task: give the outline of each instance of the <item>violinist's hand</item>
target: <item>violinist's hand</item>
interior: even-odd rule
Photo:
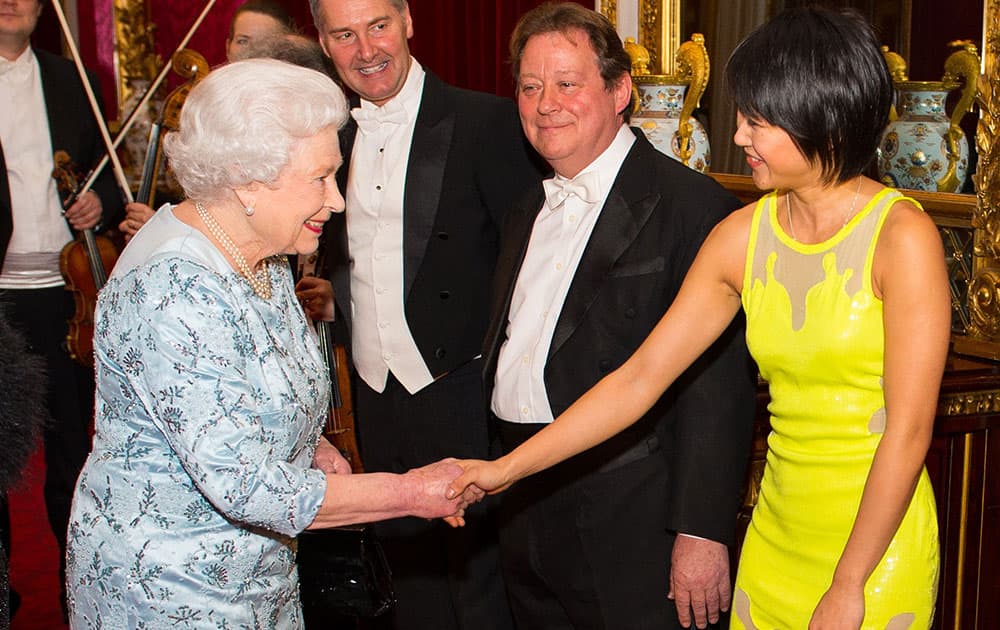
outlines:
[[[352,469],[350,464],[337,448],[328,441],[325,437],[321,436],[313,459],[312,467],[320,470],[328,474],[352,474]]]
[[[334,317],[334,300],[332,284],[328,281],[314,276],[305,276],[299,280],[295,287],[296,295],[308,316],[314,321],[332,321]]]
[[[95,227],[99,222],[102,215],[102,204],[99,196],[94,191],[87,191],[74,202],[65,212],[65,217],[72,227],[77,230],[85,230]]]
[[[151,207],[145,204],[137,202],[133,202],[126,205],[126,218],[118,225],[119,229],[125,236],[126,242],[156,213]]]
[[[457,496],[474,488],[480,492],[491,494],[502,492],[511,486],[514,481],[505,470],[504,457],[494,461],[474,460],[460,460],[456,462],[460,465],[464,472],[449,485],[447,496],[450,498]]]

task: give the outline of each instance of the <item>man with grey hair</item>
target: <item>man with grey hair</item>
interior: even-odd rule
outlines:
[[[349,329],[356,388],[354,404],[364,466],[369,471],[397,471],[450,456],[475,457],[488,455],[490,440],[481,380],[481,347],[489,310],[488,296],[497,254],[501,216],[526,189],[539,185],[540,175],[532,163],[511,101],[449,86],[411,57],[407,42],[414,32],[408,4],[402,0],[311,0],[311,6],[322,47],[336,67],[339,78],[354,94],[352,119],[341,133],[346,216],[327,227],[331,277],[339,318]],[[465,528],[452,530],[439,523],[408,519],[382,523],[378,527],[391,566],[398,601],[390,622],[394,628],[420,630],[511,628],[511,622],[497,563],[496,534],[489,501],[467,512]],[[315,298],[330,294],[329,283],[301,283],[300,296],[314,315],[330,319],[335,314],[332,302]]]

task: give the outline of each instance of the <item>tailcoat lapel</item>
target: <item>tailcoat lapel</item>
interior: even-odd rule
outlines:
[[[643,175],[645,171],[641,166],[648,152],[655,151],[644,137],[637,137],[622,166],[605,203],[579,264],[554,331],[549,351],[550,359],[580,325],[597,294],[600,286],[605,280],[615,263],[634,241],[649,218],[660,199],[660,194]]]
[[[443,82],[431,73],[427,71],[411,146],[404,189],[403,213],[404,229],[404,300],[408,295],[421,264],[435,221],[442,190],[444,175],[455,123],[455,112],[445,103]]]
[[[326,263],[333,269],[330,275],[335,300],[350,330],[351,308],[350,275],[352,261],[349,251],[345,210],[341,213],[333,213],[325,229],[324,243]],[[346,203],[348,176],[353,147],[357,131],[357,125],[353,118],[349,116],[347,121],[338,134],[343,163],[337,173],[337,184]],[[357,107],[359,102],[356,96],[349,99],[349,107]]]
[[[505,338],[512,297],[530,239],[535,220],[544,200],[543,188],[539,186],[534,190],[525,196],[519,204],[508,213],[501,240],[501,246],[494,277],[490,322],[484,340],[486,366],[496,366],[495,358]]]
[[[446,164],[455,124],[455,113],[446,103],[444,85],[432,72],[426,72],[424,86],[409,153],[403,200],[404,296],[405,300],[420,268],[427,245],[433,230],[441,195]],[[351,117],[339,133],[343,164],[338,175],[338,184],[346,199],[351,156],[357,132],[357,124]],[[336,301],[344,313],[350,313],[350,264],[337,264],[332,279]],[[345,216],[341,215],[330,219],[332,236],[326,244],[339,250],[338,254],[343,260],[349,257],[348,239]],[[361,103],[354,96],[349,105],[356,108]]]

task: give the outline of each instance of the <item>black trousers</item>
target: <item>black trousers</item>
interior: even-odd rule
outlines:
[[[414,517],[381,522],[376,527],[392,570],[397,603],[393,611],[369,627],[399,630],[510,630],[512,623],[499,569],[494,501],[484,501],[466,512],[466,527],[453,529],[439,520],[431,522]],[[399,473],[449,457],[482,458],[490,456],[489,442],[480,374],[483,362],[474,360],[411,396],[390,374],[385,391],[379,394],[358,379],[355,409],[365,471]]]
[[[502,496],[501,563],[518,630],[659,630],[680,628],[673,602],[668,600],[670,557],[674,536],[666,529],[669,467],[655,432],[630,431],[563,463],[519,482]],[[525,425],[498,421],[498,429],[504,452],[508,452],[545,426],[540,424]]]
[[[64,587],[66,538],[73,493],[76,481],[91,448],[90,426],[94,407],[94,383],[93,370],[75,363],[64,349],[69,320],[75,309],[71,294],[61,287],[42,289],[20,290],[0,290],[0,306],[11,325],[24,335],[30,350],[44,358],[49,390],[38,394],[45,397],[52,422],[43,432],[46,474],[43,493],[50,525],[60,549],[60,582]],[[0,527],[8,531],[10,523],[4,522]]]

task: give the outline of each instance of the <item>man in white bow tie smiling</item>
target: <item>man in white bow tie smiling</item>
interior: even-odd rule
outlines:
[[[488,294],[497,255],[500,219],[521,193],[539,185],[540,175],[532,162],[511,100],[448,86],[409,55],[408,41],[414,29],[406,0],[311,0],[321,46],[333,62],[344,85],[354,92],[352,119],[341,133],[341,147],[345,162],[337,177],[346,198],[346,214],[329,222],[326,242],[339,321],[348,329],[356,378],[355,407],[363,461],[367,471],[403,471],[447,457],[487,456],[489,441],[481,378],[481,347],[488,314]],[[444,524],[405,519],[380,524],[378,529],[392,568],[397,601],[390,625],[402,630],[503,629],[512,627],[497,563],[495,527],[483,503],[466,513],[466,528],[452,530]],[[329,284],[305,280],[298,290],[311,315],[329,319],[335,312],[327,299]]]
[[[542,429],[601,378],[621,365],[645,338],[673,300],[700,244],[715,224],[740,204],[714,181],[657,152],[639,131],[627,127],[632,105],[631,63],[613,26],[602,15],[571,2],[543,5],[523,16],[510,41],[520,118],[527,138],[556,174],[507,215],[494,288],[492,319],[486,335],[486,385],[505,453]],[[718,621],[720,608],[729,608],[728,544],[733,542],[753,411],[753,377],[742,336],[742,325],[737,325],[631,429],[601,445],[515,486],[502,497],[501,562],[518,628],[660,629]]]

